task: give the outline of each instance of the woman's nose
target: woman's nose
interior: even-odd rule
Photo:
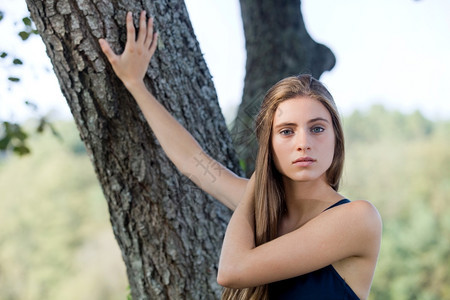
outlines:
[[[306,145],[301,145],[297,147],[297,151],[307,151],[311,150],[311,147]]]
[[[299,132],[297,136],[297,151],[307,151],[311,150],[310,142],[309,141],[308,134],[304,132]]]

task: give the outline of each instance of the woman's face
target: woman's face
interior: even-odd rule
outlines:
[[[271,140],[275,166],[282,175],[294,181],[306,182],[319,179],[326,181],[326,173],[332,162],[334,153],[335,141],[335,135],[330,113],[320,101],[307,97],[297,97],[280,103],[274,115]]]

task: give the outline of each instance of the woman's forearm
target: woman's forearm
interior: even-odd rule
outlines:
[[[220,256],[218,276],[217,279],[219,284],[225,286],[232,286],[241,280],[242,272],[246,268],[247,256],[251,250],[255,248],[254,231],[254,209],[253,205],[254,201],[254,175],[249,181],[243,198],[236,209],[228,225],[222,247],[221,258]]]
[[[173,117],[156,99],[147,89],[143,82],[127,85],[127,88],[133,96],[138,104],[144,116],[162,147],[169,158],[181,172],[185,174],[190,172],[191,161],[195,155],[200,155],[203,151],[201,147],[187,130],[176,121]]]
[[[147,89],[142,81],[133,84],[125,83],[127,88],[136,100],[148,123],[166,154],[169,158],[179,170],[203,190],[231,209],[235,209],[244,192],[247,180],[239,177],[238,176],[206,154],[202,148],[188,131],[177,121],[173,117],[157,100]]]

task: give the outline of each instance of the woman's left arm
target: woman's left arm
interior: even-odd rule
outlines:
[[[253,206],[254,200],[254,188],[255,179],[253,174],[247,184],[243,199],[239,203],[232,216],[227,228],[223,243],[219,264],[219,270],[217,280],[220,285],[227,286],[228,275],[234,275],[241,274],[241,272],[235,270],[240,266],[235,264],[243,259],[241,251],[247,252],[254,248],[255,248],[254,231],[254,210]]]
[[[381,236],[381,220],[377,210],[368,201],[355,201],[326,211],[299,228],[255,248],[254,235],[253,197],[254,189],[254,178],[252,177],[249,182],[244,198],[237,207],[229,223],[224,240],[219,265],[217,280],[220,285],[233,288],[244,288],[257,286],[293,277],[308,273],[349,257],[358,257],[370,264],[376,261],[378,254]]]

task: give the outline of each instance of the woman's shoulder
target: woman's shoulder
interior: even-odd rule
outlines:
[[[381,237],[382,227],[382,219],[376,207],[371,202],[364,200],[355,200],[335,207],[326,211],[328,221],[332,222],[336,226],[356,236],[364,237],[377,240]]]
[[[356,219],[358,219],[362,221],[369,222],[379,223],[381,226],[381,217],[376,207],[370,202],[366,200],[356,200],[348,203],[348,213],[353,215]]]
[[[335,212],[340,214],[339,219],[344,220],[346,230],[358,240],[361,246],[364,245],[363,248],[374,250],[377,250],[381,241],[382,229],[382,219],[376,207],[371,202],[364,200],[355,200],[343,205],[339,205],[340,210],[336,209]]]
[[[345,198],[328,207],[325,211],[334,212],[338,212],[341,214],[349,214],[347,215],[352,216],[359,217],[357,216],[366,217],[372,219],[378,219],[381,221],[380,215],[376,207],[370,202],[366,200],[350,200]]]

